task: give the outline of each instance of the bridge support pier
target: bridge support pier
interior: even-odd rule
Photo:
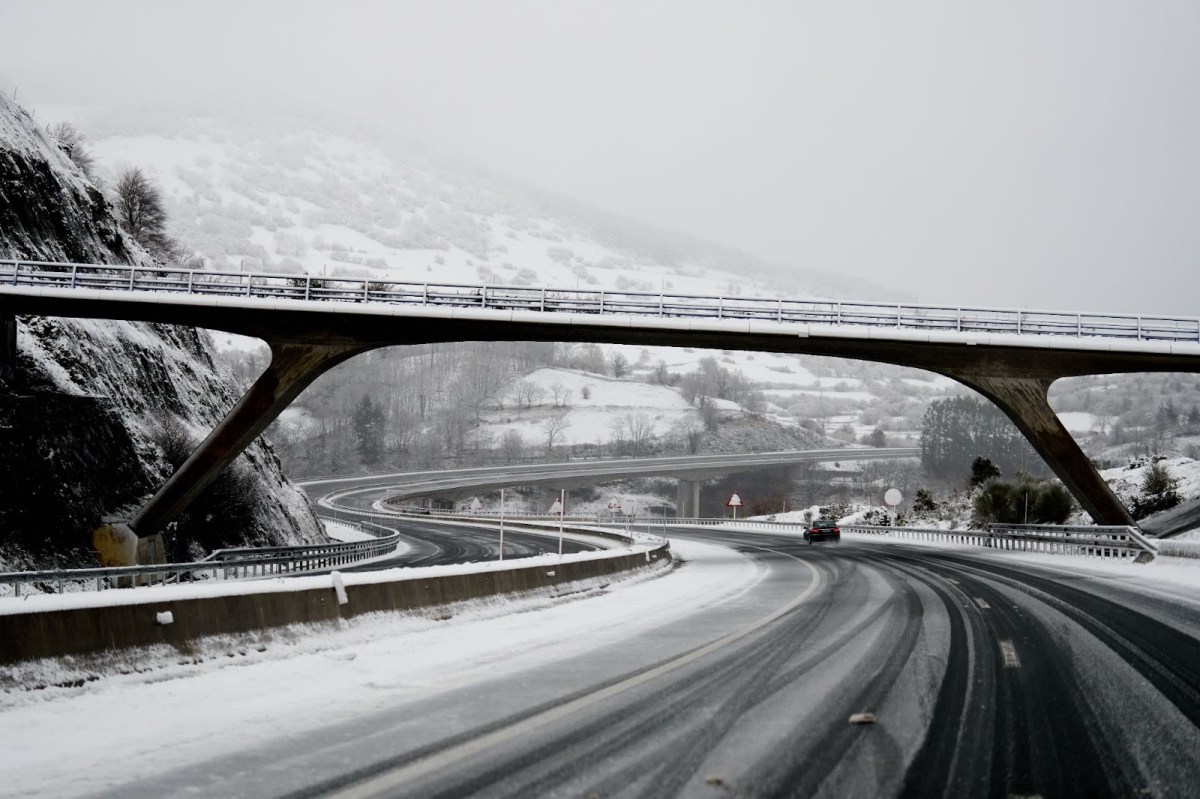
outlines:
[[[305,344],[269,342],[272,353],[271,363],[229,413],[139,512],[129,525],[139,538],[150,537],[160,532],[173,520],[303,391],[317,377],[334,366],[372,347],[355,344]]]
[[[961,373],[947,370],[946,374],[982,394],[998,406],[1015,424],[1072,494],[1098,525],[1137,525],[1130,512],[1112,491],[1049,405],[1048,392],[1054,378],[997,376]]]
[[[17,362],[17,327],[15,314],[8,312],[0,312],[0,381],[11,383],[15,382],[17,374],[16,366]]]
[[[676,513],[677,518],[698,518],[700,510],[700,481],[680,479],[678,483]]]

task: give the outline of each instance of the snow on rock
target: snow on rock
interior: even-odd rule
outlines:
[[[173,426],[183,436],[195,439],[207,434],[237,399],[231,379],[214,364],[208,334],[189,328],[100,320],[21,317],[18,321],[18,376],[14,384],[0,384],[0,545],[0,569],[58,565],[94,565],[89,534],[106,517],[127,518],[168,477],[173,467],[163,445],[163,425]],[[150,264],[150,256],[121,230],[104,195],[25,111],[0,95],[0,257],[60,261]],[[249,520],[247,529],[214,529],[208,542],[181,532],[168,540],[169,555],[185,556],[220,545],[302,543],[324,539],[305,500],[284,477],[274,453],[260,441],[239,460],[249,475],[229,497],[244,506]],[[217,509],[201,502],[195,506],[199,528]]]
[[[1127,502],[1130,497],[1141,494],[1142,488],[1146,473],[1154,461],[1146,459],[1140,459],[1123,466],[1104,470],[1100,473],[1117,495]],[[1177,491],[1182,501],[1186,501],[1200,497],[1200,462],[1186,457],[1176,457],[1156,461],[1166,468],[1171,477],[1177,480]]]

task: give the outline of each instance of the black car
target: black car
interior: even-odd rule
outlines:
[[[810,545],[817,541],[831,541],[836,543],[840,542],[840,530],[835,520],[829,519],[817,519],[806,529],[803,535],[805,539]]]

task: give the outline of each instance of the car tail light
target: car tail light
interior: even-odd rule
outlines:
[[[831,529],[833,533],[840,533],[840,529],[837,527],[835,527]]]

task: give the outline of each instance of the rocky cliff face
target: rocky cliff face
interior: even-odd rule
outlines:
[[[21,317],[17,321],[17,368],[14,380],[0,381],[0,569],[93,564],[89,541],[93,528],[103,520],[126,518],[165,480],[195,442],[205,435],[237,400],[232,382],[215,366],[207,333],[189,328],[108,321]],[[0,95],[0,258],[149,264],[146,254],[120,230],[102,193],[39,128],[28,114]],[[260,439],[167,535],[169,557],[181,560],[221,546],[302,543],[324,538],[305,500],[284,477],[272,449]]]

